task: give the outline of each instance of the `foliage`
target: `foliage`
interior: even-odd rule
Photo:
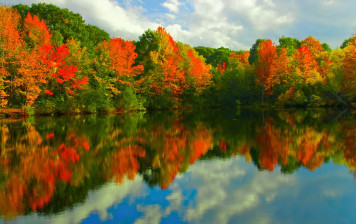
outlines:
[[[287,54],[288,56],[292,56],[295,52],[295,51],[301,47],[301,43],[298,39],[290,37],[286,37],[282,36],[283,37],[279,38],[279,45],[277,47],[278,51],[282,49],[282,48],[286,48],[287,50]]]
[[[92,25],[87,25],[83,19],[81,15],[72,12],[67,9],[62,9],[52,4],[38,3],[40,4],[33,4],[29,7],[21,4],[12,6],[18,10],[23,19],[29,13],[32,15],[37,15],[39,19],[44,21],[52,33],[55,31],[57,40],[56,38],[57,45],[61,45],[69,40],[74,39],[80,42],[82,47],[87,47],[91,55],[94,52],[95,46],[99,43],[110,38],[109,34],[101,29]]]
[[[135,41],[124,40],[116,37],[110,38],[109,34],[97,27],[86,24],[80,15],[50,4],[41,3],[28,6],[19,4],[12,7],[1,6],[0,31],[0,107],[5,108],[16,108],[48,114],[59,113],[90,113],[150,109],[165,109],[198,106],[210,107],[215,106],[225,106],[234,107],[237,99],[242,106],[259,104],[261,98],[264,105],[293,106],[329,106],[342,104],[349,105],[355,101],[354,63],[354,38],[349,38],[341,49],[331,50],[327,43],[321,43],[312,36],[300,41],[294,38],[281,36],[278,46],[266,39],[257,39],[249,51],[236,51],[226,48],[192,47],[174,40],[172,36],[161,26],[156,30],[147,30]]]

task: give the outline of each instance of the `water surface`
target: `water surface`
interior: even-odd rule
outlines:
[[[348,111],[314,110],[294,111],[231,111],[215,110],[209,111],[134,113],[121,116],[85,116],[41,117],[24,120],[1,119],[0,184],[0,223],[356,223],[356,183],[355,179],[356,159],[356,124],[355,115]]]

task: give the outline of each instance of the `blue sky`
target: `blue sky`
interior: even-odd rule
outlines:
[[[194,46],[227,47],[236,50],[250,48],[257,38],[268,38],[277,43],[280,36],[291,36],[301,40],[309,36],[313,36],[322,42],[326,42],[333,48],[339,47],[344,40],[356,33],[356,14],[354,10],[356,6],[356,1],[352,0],[228,0],[221,1],[211,0],[80,0],[0,0],[4,4],[29,4],[42,2],[51,3],[71,10],[81,14],[88,23],[96,25],[107,31],[114,37],[121,37],[127,39],[136,40],[147,28],[154,29],[161,25],[165,27],[170,32],[174,39]]]

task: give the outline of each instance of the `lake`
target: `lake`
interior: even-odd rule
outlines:
[[[209,110],[180,112],[176,111],[137,113],[132,113],[121,116],[101,115],[48,117],[31,117],[26,120],[1,119],[0,184],[0,223],[197,223],[356,223],[356,114],[349,111],[312,109],[308,110],[289,110],[261,111],[241,110],[237,111]]]

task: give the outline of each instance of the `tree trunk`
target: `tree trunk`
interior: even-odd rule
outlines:
[[[264,86],[261,86],[261,93],[262,105],[263,107],[264,101]]]

